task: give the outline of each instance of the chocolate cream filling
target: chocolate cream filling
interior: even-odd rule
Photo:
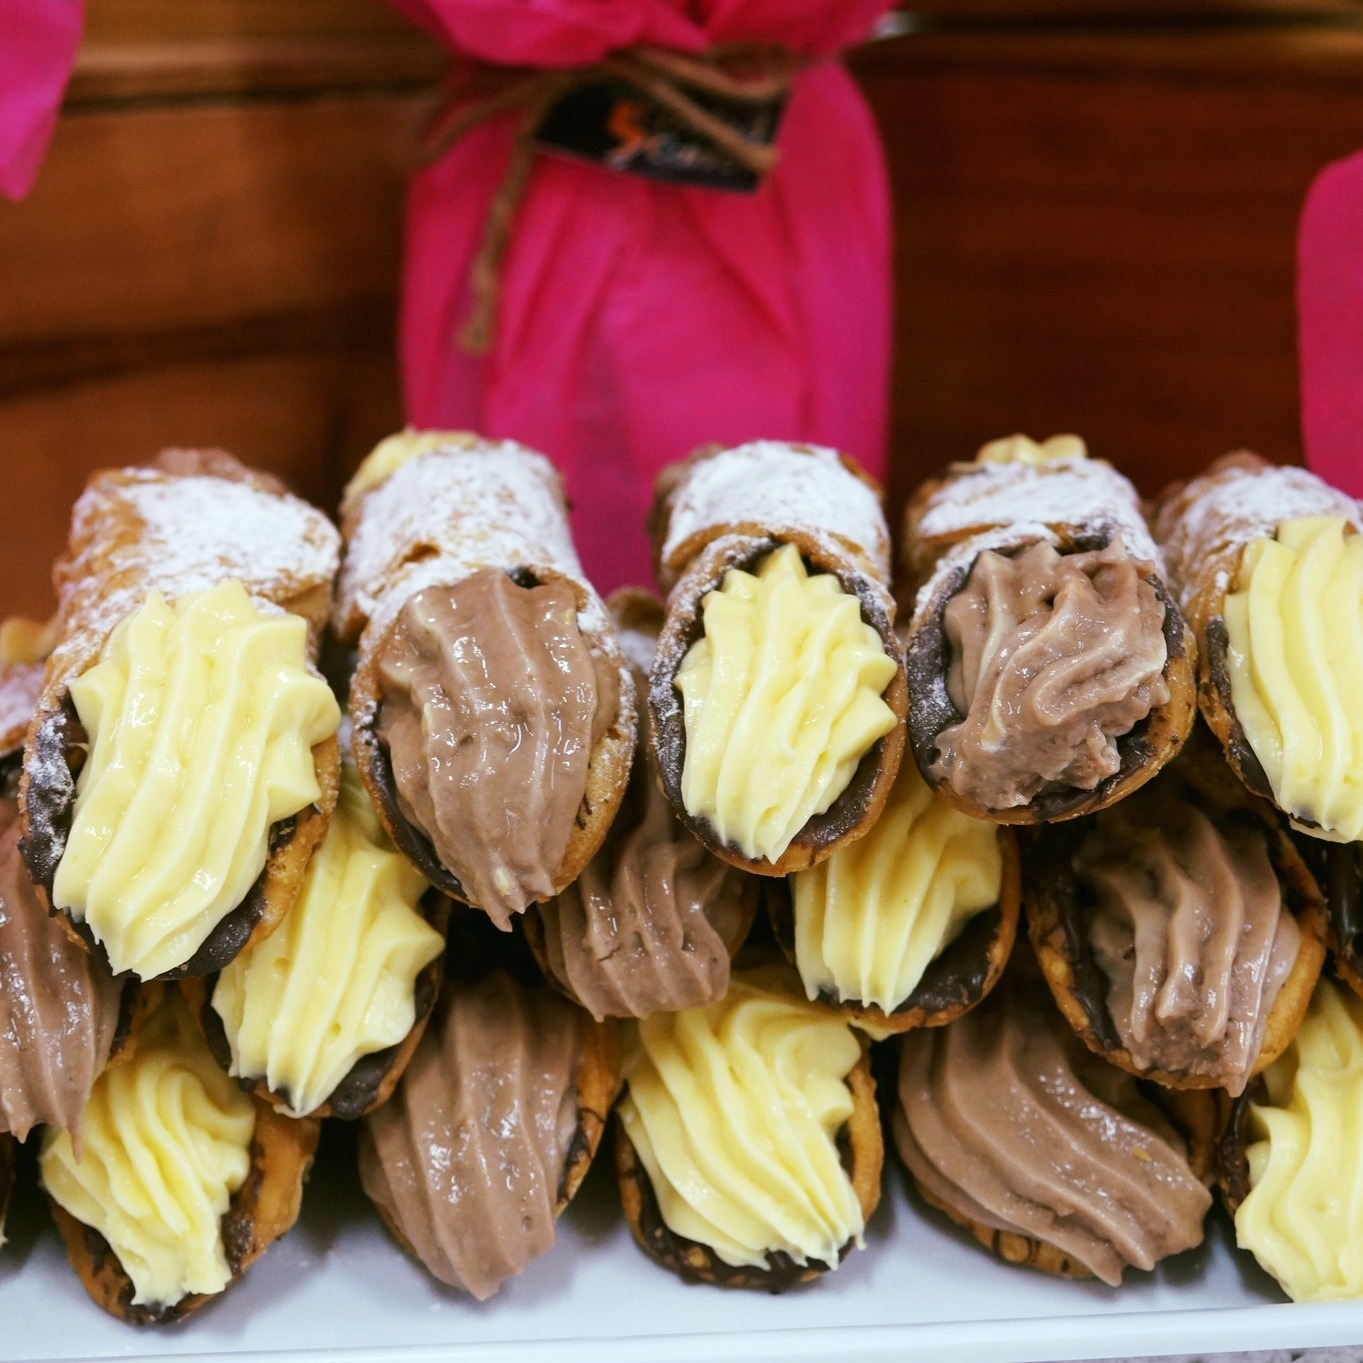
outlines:
[[[1047,788],[1058,785],[1090,790],[1121,768],[1117,740],[1170,698],[1163,672],[1167,658],[1163,604],[1146,577],[1149,567],[1130,561],[1119,536],[1103,548],[1063,554],[1043,540],[1010,557],[988,550],[977,556],[963,588],[947,602],[942,619],[951,658],[947,679],[948,696],[963,720],[942,730],[932,776],[981,806],[1001,810],[1025,804]]]
[[[404,606],[376,658],[381,691],[377,736],[389,755],[400,812],[428,838],[439,861],[457,880],[467,900],[488,913],[503,929],[531,902],[552,896],[584,798],[592,749],[611,724],[618,702],[618,672],[579,632],[574,589],[563,580],[523,587],[499,570],[485,569],[454,586],[417,592]]]
[[[924,1193],[974,1226],[1020,1234],[1057,1248],[1113,1286],[1127,1265],[1149,1270],[1159,1259],[1200,1244],[1211,1195],[1190,1169],[1185,1140],[1138,1088],[1138,1081],[1086,1051],[1055,1009],[1025,997],[1015,987],[998,991],[976,1009],[946,1027],[908,1032],[902,1042],[894,1133],[899,1152]]]
[[[709,853],[680,823],[663,791],[645,722],[641,728],[626,796],[605,843],[575,883],[539,907],[546,961],[555,977],[596,1017],[646,1017],[654,1013],[707,1005],[722,998],[728,989],[731,955],[755,912],[756,885],[752,878]],[[635,675],[641,695],[647,681]]]
[[[1258,1058],[1271,1009],[1297,958],[1301,935],[1295,920],[1285,907],[1263,833],[1250,820],[1217,823],[1188,801],[1149,787],[1099,815],[1074,857],[1075,873],[1092,900],[1089,936],[1095,960],[1108,981],[1107,1008],[1121,1042],[1138,1068],[1211,1079],[1234,1095],[1242,1091]]]
[[[559,1190],[578,1125],[577,1075],[582,1055],[581,1013],[546,989],[521,986],[500,970],[475,985],[446,986],[431,1023],[392,1098],[363,1120],[360,1137],[360,1174],[366,1192],[432,1275],[483,1300],[552,1246]]]
[[[22,1141],[34,1125],[48,1124],[75,1131],[93,1085],[106,1062],[118,1029],[122,989],[103,966],[72,941],[58,919],[50,917],[38,898],[18,848],[20,824],[17,802],[0,798],[0,1131],[9,1130]]]

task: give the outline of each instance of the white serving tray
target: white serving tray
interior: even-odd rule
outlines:
[[[1363,1343],[1363,1304],[1291,1305],[1248,1257],[1234,1252],[1230,1224],[1217,1212],[1208,1244],[1147,1274],[1131,1273],[1123,1289],[1063,1281],[1000,1263],[913,1199],[896,1164],[887,1168],[886,1196],[869,1230],[868,1247],[815,1285],[780,1296],[685,1285],[653,1265],[634,1246],[620,1217],[608,1168],[597,1167],[563,1220],[557,1247],[484,1305],[436,1283],[395,1248],[356,1186],[350,1133],[327,1130],[299,1225],[220,1300],[177,1326],[136,1329],[108,1318],[90,1302],[67,1264],[36,1189],[20,1188],[10,1215],[10,1243],[0,1253],[0,1358],[71,1359],[150,1357],[365,1360],[519,1363],[549,1358],[564,1363],[711,1363],[846,1358],[865,1363],[911,1358],[954,1363],[1012,1363]]]

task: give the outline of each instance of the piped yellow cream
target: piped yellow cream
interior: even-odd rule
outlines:
[[[442,937],[416,911],[428,882],[391,846],[351,763],[343,765],[340,797],[323,843],[311,861],[300,895],[274,934],[240,954],[219,976],[211,1003],[221,1018],[232,1053],[231,1075],[264,1080],[274,1093],[287,1096],[290,1115],[303,1116],[321,1107],[361,1057],[400,1043],[415,1023],[415,980],[444,947]]]
[[[976,914],[998,902],[1003,872],[997,825],[960,813],[927,786],[911,759],[902,764],[885,810],[867,835],[837,850],[827,861],[791,877],[797,966],[811,1000],[821,992],[844,1001],[876,1006],[889,1013],[909,998],[929,965]]]
[[[1018,434],[986,443],[977,453],[975,463],[1016,463],[1034,466],[1065,460],[1083,459],[1087,457],[1086,443],[1079,437],[1071,434],[1054,435],[1040,443],[1024,435]]]
[[[320,793],[311,749],[337,731],[340,710],[325,681],[308,670],[307,625],[300,617],[256,607],[240,583],[231,581],[168,605],[156,591],[114,631],[98,663],[71,683],[70,695],[89,740],[89,754],[77,780],[71,832],[54,880],[54,903],[88,925],[116,974],[131,970],[143,978],[158,976],[186,962],[227,913],[243,901],[266,863],[270,827],[318,800]]]
[[[1320,981],[1297,1035],[1282,1056],[1264,1073],[1268,1102],[1251,1104],[1248,1155],[1251,1190],[1234,1215],[1238,1245],[1251,1253],[1295,1301],[1310,1301],[1363,1298],[1363,1166],[1358,1157],[1363,1145],[1363,1001],[1325,979]]]
[[[1348,529],[1342,518],[1319,516],[1289,519],[1279,524],[1275,538],[1255,539],[1244,549],[1234,590],[1226,594],[1224,611],[1228,640],[1227,658],[1233,707],[1279,806],[1313,833],[1343,842],[1363,838],[1363,585],[1363,536]]]
[[[382,440],[362,462],[344,489],[341,508],[343,516],[364,493],[379,485],[406,463],[443,446],[453,444],[461,446],[476,438],[469,433],[408,428]]]
[[[217,1066],[178,992],[171,990],[138,1031],[132,1057],[108,1067],[96,1082],[82,1118],[82,1154],[76,1159],[68,1131],[47,1127],[40,1157],[41,1176],[48,1193],[67,1212],[105,1237],[134,1285],[133,1303],[167,1307],[190,1294],[222,1291],[232,1277],[220,1234],[220,1221],[249,1172],[256,1111],[250,1098]]]
[[[624,1062],[627,1091],[618,1108],[626,1131],[649,1177],[665,1222],[674,1233],[710,1247],[722,1261],[733,1266],[763,1266],[772,1252],[782,1251],[798,1263],[835,1264],[848,1241],[860,1242],[865,1218],[840,1158],[836,1139],[854,1109],[847,1077],[861,1056],[860,1043],[844,1020],[786,993],[783,970],[762,969],[734,975],[727,997],[719,1004],[651,1017],[638,1024]]]
[[[755,574],[735,569],[702,601],[703,635],[689,648],[675,679],[682,696],[686,744],[681,794],[687,811],[709,821],[719,839],[753,858],[779,859],[809,819],[828,810],[848,784],[863,756],[897,721],[883,694],[897,671],[877,632],[862,620],[858,598],[843,591],[834,575],[808,572],[796,547],[787,544],[761,560]]]

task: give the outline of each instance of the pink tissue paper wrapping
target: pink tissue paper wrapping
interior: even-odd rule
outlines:
[[[2,0],[0,20],[0,193],[14,200],[23,196],[31,188],[54,128],[61,99],[75,59],[83,17],[83,0]]]
[[[540,153],[513,222],[491,352],[471,357],[456,341],[470,310],[469,267],[481,241],[486,210],[502,183],[516,132],[516,113],[478,125],[414,178],[409,197],[400,340],[407,419],[418,427],[455,427],[522,441],[549,454],[564,472],[586,570],[601,590],[649,579],[649,559],[643,524],[655,472],[703,443],[768,438],[804,440],[838,446],[878,475],[883,472],[890,335],[889,198],[876,127],[836,51],[866,36],[889,0],[391,0],[399,8],[465,57],[505,66],[576,67],[641,43],[695,53],[717,43],[781,44],[809,62],[797,73],[776,142],[780,162],[753,195],[661,184]]]
[[[1361,152],[1327,167],[1313,183],[1302,215],[1298,252],[1298,301],[1304,450],[1310,468],[1353,496],[1363,496],[1363,156]]]

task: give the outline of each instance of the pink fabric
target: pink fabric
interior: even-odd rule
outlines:
[[[1325,169],[1312,186],[1303,212],[1298,245],[1298,298],[1304,447],[1308,465],[1332,483],[1355,496],[1363,496],[1363,155],[1362,151]]]
[[[76,56],[83,15],[83,0],[4,0],[0,7],[0,192],[13,200],[22,197],[31,188],[54,128],[60,102]]]
[[[472,359],[454,340],[469,311],[468,270],[513,143],[514,115],[477,127],[413,182],[409,202],[400,348],[408,419],[419,427],[463,427],[523,441],[549,454],[563,470],[574,506],[574,529],[589,575],[602,590],[651,578],[644,519],[656,470],[701,444],[767,437],[831,443],[883,474],[890,325],[888,194],[874,121],[846,72],[832,59],[816,61],[797,76],[778,139],[781,163],[754,195],[666,186],[541,154],[519,209],[503,270],[496,339],[489,355]],[[888,0],[392,0],[458,50],[497,63],[564,66],[594,62],[613,49],[644,42],[690,51],[730,41],[779,42],[818,59],[865,35]]]

